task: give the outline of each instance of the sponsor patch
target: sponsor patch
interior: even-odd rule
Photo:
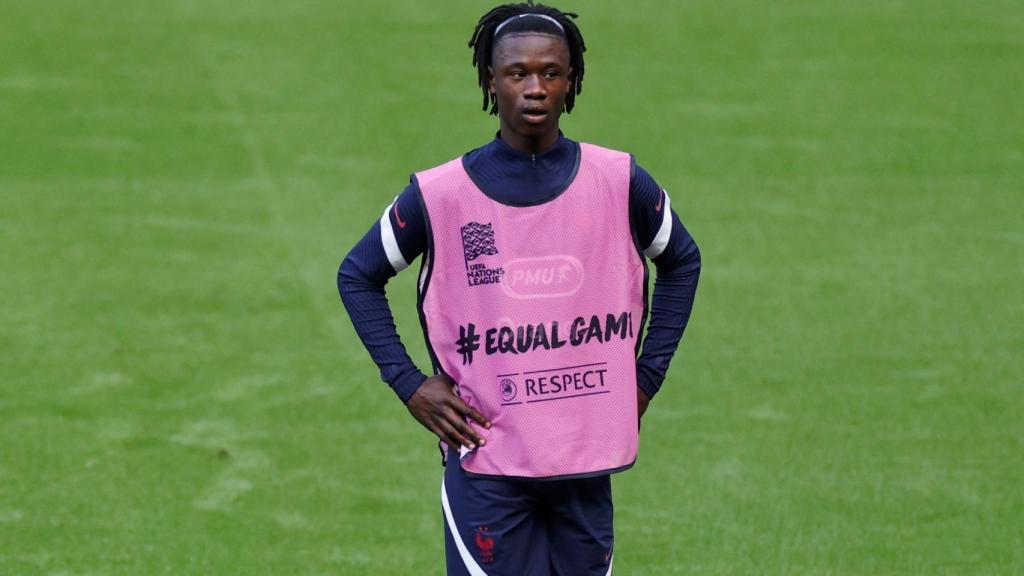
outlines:
[[[501,285],[504,292],[510,297],[520,299],[563,297],[576,294],[583,284],[584,275],[582,263],[574,257],[566,255],[555,255],[543,257],[525,258],[508,261],[503,266],[505,278]]]

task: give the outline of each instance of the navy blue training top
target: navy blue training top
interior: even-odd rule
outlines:
[[[407,402],[427,377],[411,360],[399,337],[385,293],[386,283],[428,248],[426,221],[422,209],[418,184],[413,175],[409,184],[346,257],[339,268],[337,282],[343,302],[363,343],[380,370],[382,379],[390,385],[403,402]],[[658,392],[689,318],[697,287],[701,262],[698,248],[673,209],[662,210],[669,198],[650,175],[634,162],[631,173],[629,199],[630,219],[640,246],[657,267],[647,332],[637,364],[637,385],[651,398]],[[578,143],[561,135],[555,145],[543,153],[532,155],[513,149],[498,137],[463,156],[463,164],[472,180],[491,198],[507,204],[524,205],[541,203],[559,194],[574,177],[580,154]]]

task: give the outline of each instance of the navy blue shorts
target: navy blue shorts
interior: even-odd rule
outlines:
[[[447,571],[448,576],[500,576],[605,576],[611,574],[613,542],[613,512],[610,477],[606,475],[591,478],[545,481],[508,480],[468,476],[462,469],[456,457],[448,458],[442,486],[442,506],[445,524]]]

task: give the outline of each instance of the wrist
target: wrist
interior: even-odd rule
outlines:
[[[417,369],[398,378],[391,384],[392,388],[404,405],[407,404],[412,397],[427,379],[427,376]]]
[[[637,377],[637,387],[641,390],[651,399],[656,395],[660,387],[660,386],[650,380],[650,378],[642,372],[638,370]]]

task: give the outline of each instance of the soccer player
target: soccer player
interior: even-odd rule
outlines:
[[[409,184],[345,258],[338,273],[338,287],[355,328],[387,382],[418,421],[439,438],[446,461],[441,494],[448,574],[567,575],[610,575],[613,561],[612,499],[609,474],[630,468],[637,457],[640,418],[660,387],[690,315],[700,269],[699,250],[670,205],[669,197],[629,154],[571,140],[559,131],[559,115],[572,111],[583,86],[585,45],[572,13],[533,3],[500,5],[480,18],[470,41],[485,110],[499,117],[499,132],[492,141],[449,162],[414,174]],[[418,288],[420,318],[433,366],[429,378],[409,358],[397,333],[385,294],[385,283],[422,254]],[[657,273],[646,333],[648,302],[646,257],[654,262]]]

